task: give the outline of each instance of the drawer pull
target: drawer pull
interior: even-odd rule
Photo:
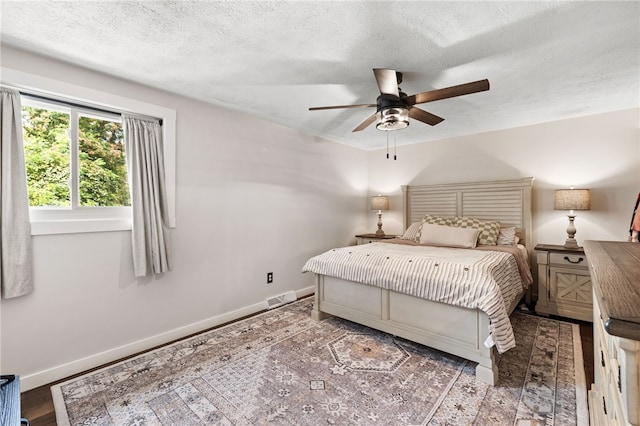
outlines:
[[[567,255],[566,257],[565,255],[564,260],[568,261],[568,262],[573,264],[577,264],[583,261],[584,259],[583,257],[579,257],[577,261],[572,261]]]
[[[618,375],[617,386],[620,393],[622,392],[621,385],[621,368],[622,367],[618,366]]]
[[[605,362],[604,355],[602,350],[600,350],[601,360],[601,365],[602,367],[606,367]]]
[[[606,403],[604,395],[602,398],[603,406],[603,410],[605,415],[607,415]]]

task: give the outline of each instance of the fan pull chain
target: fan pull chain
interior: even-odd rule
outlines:
[[[396,154],[396,134],[394,131],[394,162],[397,159]]]
[[[388,131],[384,133],[386,133],[387,149],[387,151],[386,158],[389,159],[389,139],[388,137],[389,133]]]

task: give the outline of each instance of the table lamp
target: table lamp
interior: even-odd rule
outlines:
[[[381,219],[382,215],[382,210],[389,210],[389,200],[388,196],[383,196],[379,194],[379,195],[371,197],[371,210],[378,210],[378,222],[377,224],[378,228],[376,232],[377,237],[386,235],[382,229],[382,223]]]
[[[567,229],[567,233],[568,237],[563,247],[570,248],[577,248],[579,247],[575,238],[576,229],[574,225],[574,221],[575,217],[574,210],[590,210],[590,189],[571,189],[556,190],[554,200],[554,210],[569,210],[568,219],[569,217],[569,225]]]

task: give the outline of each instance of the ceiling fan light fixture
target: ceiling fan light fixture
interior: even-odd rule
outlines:
[[[377,114],[378,118],[378,122],[376,126],[377,130],[387,131],[398,130],[406,128],[409,124],[409,116],[408,109],[403,107],[391,107],[379,111]]]

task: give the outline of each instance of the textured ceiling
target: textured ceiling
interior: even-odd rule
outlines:
[[[410,94],[487,78],[492,86],[489,91],[420,105],[424,109],[446,119],[434,127],[415,121],[406,129],[394,132],[398,145],[452,137],[640,106],[640,1],[567,2],[559,1],[511,2],[270,1],[266,2],[160,1],[2,1],[2,43],[236,110],[308,133],[367,150],[386,146],[386,135],[372,126],[359,133],[350,132],[375,109],[308,111],[311,106],[375,103],[378,91],[371,68],[390,68],[404,72],[403,92]]]

